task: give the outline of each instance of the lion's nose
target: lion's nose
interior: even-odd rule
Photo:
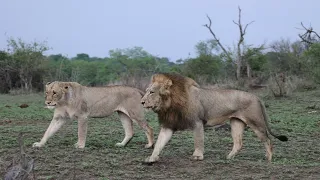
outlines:
[[[141,101],[141,104],[144,105],[145,103],[145,101]]]

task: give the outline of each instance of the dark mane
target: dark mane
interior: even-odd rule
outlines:
[[[194,126],[195,120],[196,119],[192,118],[196,116],[188,114],[189,110],[189,90],[191,86],[198,86],[198,84],[193,80],[189,78],[176,74],[163,73],[155,75],[155,81],[157,81],[157,76],[159,76],[159,79],[169,79],[172,81],[172,85],[169,90],[171,95],[160,97],[164,100],[168,100],[167,99],[171,100],[171,105],[169,108],[160,110],[158,114],[159,123],[165,128],[169,128],[175,131],[177,130],[192,129]]]

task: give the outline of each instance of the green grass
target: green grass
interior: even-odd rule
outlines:
[[[189,131],[176,132],[170,141],[162,151],[159,162],[151,166],[146,166],[141,163],[146,157],[151,155],[153,149],[145,149],[144,146],[147,141],[143,131],[135,124],[135,135],[131,142],[124,148],[114,147],[116,143],[121,141],[124,136],[123,128],[116,114],[107,118],[95,119],[90,118],[86,148],[82,150],[76,149],[72,146],[77,141],[77,122],[73,121],[64,126],[54,137],[50,139],[44,148],[39,149],[31,147],[34,142],[38,142],[51,121],[53,111],[44,108],[44,99],[42,94],[22,95],[13,96],[5,95],[0,95],[0,176],[3,177],[8,167],[19,154],[17,139],[19,133],[23,132],[27,154],[35,160],[35,179],[97,179],[101,180],[108,179],[271,179],[320,179],[320,112],[320,91],[305,92],[295,93],[292,97],[283,99],[265,99],[270,120],[272,131],[289,136],[289,142],[281,142],[273,137],[274,153],[272,164],[267,164],[264,156],[265,150],[263,145],[250,129],[244,132],[244,147],[233,160],[226,160],[226,156],[232,148],[232,139],[228,131],[216,131],[212,128],[205,128],[205,149],[204,160],[195,162],[189,159],[193,152],[193,134]],[[150,124],[154,129],[156,138],[160,129],[156,117],[153,112],[148,112],[147,117]],[[24,103],[30,106],[26,108],[18,107]]]

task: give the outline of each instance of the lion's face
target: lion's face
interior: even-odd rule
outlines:
[[[45,96],[45,103],[48,109],[53,109],[60,103],[67,100],[66,97],[67,99],[68,86],[63,83],[58,82],[55,82],[51,83],[47,83],[46,87]]]
[[[170,94],[170,92],[168,88],[171,86],[172,82],[170,82],[172,81],[163,83],[155,82],[151,84],[150,84],[146,91],[145,95],[142,97],[141,102],[145,109],[146,108],[151,109],[156,112],[166,109],[171,106],[170,105],[171,101],[169,96]]]

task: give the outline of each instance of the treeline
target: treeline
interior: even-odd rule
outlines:
[[[316,42],[309,43],[305,42],[297,41],[292,42],[287,39],[281,39],[270,44],[257,47],[244,46],[241,56],[242,62],[240,78],[236,76],[237,64],[235,60],[237,59],[237,53],[230,50],[228,56],[220,49],[215,40],[202,41],[195,45],[196,57],[192,58],[180,59],[174,62],[165,57],[158,57],[147,52],[141,47],[134,47],[126,49],[121,49],[109,50],[109,57],[92,57],[85,53],[79,53],[75,57],[69,58],[60,54],[45,56],[45,52],[49,49],[46,43],[32,42],[26,42],[20,39],[9,38],[7,49],[0,51],[0,93],[7,93],[16,89],[22,89],[25,91],[42,91],[46,82],[58,80],[63,81],[75,81],[84,85],[93,86],[103,85],[131,78],[140,78],[149,77],[153,74],[159,72],[176,72],[191,77],[202,83],[212,84],[229,80],[241,81],[243,79],[267,79],[273,76],[282,75],[288,76],[292,75],[311,80],[317,84],[320,79],[320,43]]]

